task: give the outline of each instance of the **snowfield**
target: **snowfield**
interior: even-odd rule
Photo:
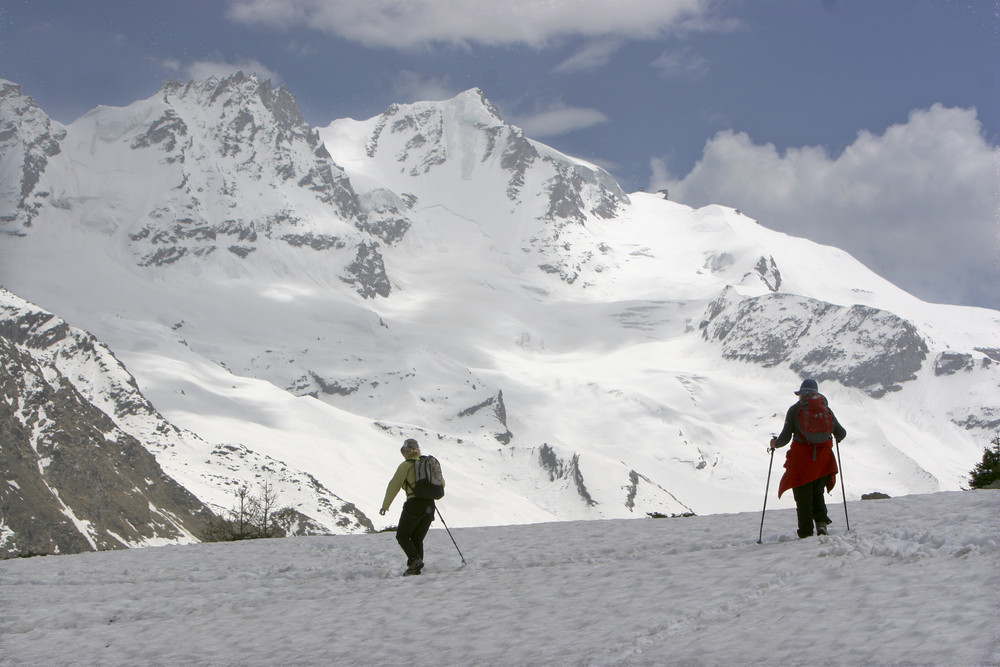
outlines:
[[[794,538],[794,509],[767,510],[762,544],[757,544],[760,512],[665,519],[584,521],[451,529],[467,565],[437,521],[426,542],[427,566],[422,577],[400,577],[403,559],[391,533],[190,545],[0,561],[0,664],[385,665],[835,664],[997,665],[1000,656],[1000,490],[978,490],[848,503],[851,532],[845,530],[843,505],[831,503],[832,535],[802,540]],[[439,504],[445,518],[461,498],[448,497]]]

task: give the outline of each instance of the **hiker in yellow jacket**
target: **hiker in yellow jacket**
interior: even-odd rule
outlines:
[[[414,497],[413,490],[416,482],[415,461],[420,458],[419,443],[413,438],[405,440],[400,450],[404,460],[398,467],[387,487],[380,513],[383,517],[401,488],[405,490],[407,499],[404,503],[396,532],[396,540],[407,556],[407,568],[403,576],[419,575],[423,567],[423,541],[434,519],[435,505],[434,500]]]

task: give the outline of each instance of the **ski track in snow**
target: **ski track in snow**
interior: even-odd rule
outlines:
[[[794,510],[771,510],[765,516],[764,543],[758,546],[759,512],[657,520],[615,520],[451,529],[468,563],[464,567],[447,533],[436,523],[426,542],[427,566],[423,576],[403,578],[401,553],[391,533],[192,545],[0,562],[0,664],[425,665],[818,664],[996,664],[1000,649],[1000,491],[951,492],[848,504],[852,531],[845,532],[843,505],[831,505],[833,535],[805,540],[794,539]]]

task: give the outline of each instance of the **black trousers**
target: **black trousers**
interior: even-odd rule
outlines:
[[[434,518],[435,505],[433,500],[429,499],[410,498],[404,503],[396,533],[396,540],[407,556],[407,565],[411,564],[418,559],[423,560],[423,541]]]
[[[796,504],[798,523],[798,534],[799,538],[813,536],[814,522],[830,523],[824,495],[829,476],[824,476],[818,479],[798,487],[793,488],[793,494]]]

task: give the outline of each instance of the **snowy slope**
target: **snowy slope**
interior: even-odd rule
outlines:
[[[110,347],[163,418],[208,443],[232,445],[306,473],[381,526],[377,509],[403,437],[414,436],[445,461],[455,526],[746,510],[759,506],[768,462],[766,447],[804,375],[818,376],[849,436],[841,448],[849,499],[877,489],[894,495],[960,488],[1000,421],[1000,312],[923,303],[877,276],[840,250],[774,232],[732,209],[715,206],[695,210],[648,193],[624,194],[604,171],[526,138],[475,89],[446,102],[394,106],[375,119],[338,121],[317,130],[304,125],[289,92],[241,76],[221,81],[167,83],[158,95],[125,108],[99,108],[60,131],[35,111],[32,124],[17,124],[3,161],[56,141],[28,194],[0,224],[0,282],[14,293],[88,331]],[[200,456],[169,466],[205,480]],[[8,92],[7,109],[31,106]],[[29,116],[8,111],[5,123]],[[247,465],[237,476],[259,474]]]
[[[801,540],[794,539],[794,510],[767,511],[763,544],[757,545],[760,512],[659,520],[566,522],[450,530],[467,562],[466,566],[441,527],[428,534],[426,567],[422,576],[402,578],[402,555],[391,533],[196,545],[0,562],[0,623],[5,665],[63,664],[542,665],[696,664],[701,665],[995,665],[1000,663],[1000,604],[997,559],[1000,553],[1000,491],[982,490],[849,503],[850,532],[845,531],[843,506],[831,505],[834,534]],[[447,520],[457,506],[446,499],[440,508]]]
[[[102,418],[96,425],[107,433],[95,438],[65,438],[92,426],[82,408],[63,405],[47,396],[39,399],[25,391],[7,397],[11,412],[4,411],[5,436],[3,446],[7,487],[0,490],[0,547],[6,554],[66,552],[65,536],[45,545],[34,538],[42,529],[31,529],[30,516],[37,516],[55,500],[57,513],[72,516],[78,532],[94,549],[198,541],[208,513],[190,498],[163,485],[163,471],[218,514],[231,508],[235,490],[245,486],[254,489],[266,477],[282,488],[284,505],[291,505],[309,519],[296,532],[359,532],[373,528],[366,518],[304,471],[282,461],[253,452],[238,443],[210,444],[191,432],[181,430],[163,418],[139,391],[133,377],[108,348],[94,337],[0,288],[0,341],[14,350],[0,356],[13,372],[29,377],[28,369],[13,364],[18,353],[43,369],[53,387],[63,383],[79,398],[75,401]],[[17,463],[28,453],[12,451],[16,433],[30,431],[30,446],[40,458],[37,464],[45,486],[33,494],[26,491],[29,480],[16,473]],[[121,448],[124,456],[132,445],[125,433],[134,438],[134,448],[152,451],[160,468],[155,469],[135,453],[111,463],[119,469],[96,469],[94,464]],[[125,486],[123,496],[130,495],[129,486],[144,490],[137,507],[109,505],[119,485]],[[156,529],[165,524],[168,538],[144,527],[150,520],[127,516],[146,507],[166,517],[150,525]],[[120,515],[133,524],[129,532],[116,525],[117,534],[105,535]],[[116,475],[127,481],[132,474],[147,478],[148,490],[134,482],[114,481]],[[66,462],[69,471],[60,477],[51,461]],[[184,524],[178,537],[173,523]],[[81,479],[83,489],[70,488]],[[166,505],[158,511],[153,502]],[[108,447],[106,442],[126,444]]]

